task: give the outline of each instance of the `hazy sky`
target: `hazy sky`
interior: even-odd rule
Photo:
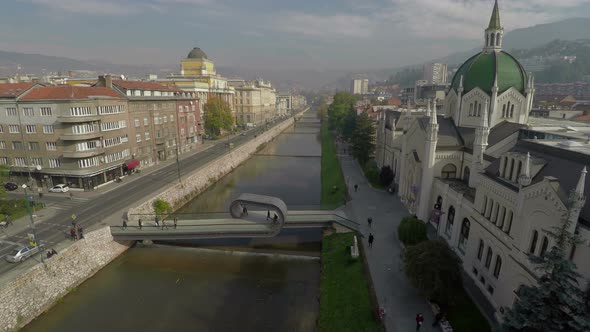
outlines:
[[[414,63],[446,55],[456,50],[464,50],[481,45],[483,30],[487,25],[493,5],[493,0],[2,0],[0,15],[0,50],[64,56],[82,59],[97,59],[115,63],[176,64],[194,46],[200,46],[218,65],[256,68],[357,69],[388,67]],[[590,16],[590,0],[500,0],[501,19],[506,31],[570,17]]]

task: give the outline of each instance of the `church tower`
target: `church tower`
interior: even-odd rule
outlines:
[[[488,145],[488,138],[490,130],[489,125],[488,116],[489,118],[488,109],[488,103],[486,102],[483,109],[483,113],[480,118],[480,125],[476,128],[475,139],[473,146],[472,172],[470,173],[469,184],[470,187],[475,187],[477,184],[479,175],[483,170],[485,166],[484,163],[484,155],[486,148]]]
[[[436,106],[436,99],[433,103],[433,108],[431,112],[428,126],[426,129],[426,138],[424,152],[424,160],[422,166],[422,176],[420,190],[419,206],[417,215],[420,220],[428,220],[429,210],[429,200],[434,179],[434,167],[436,159],[436,149],[438,138],[439,125],[438,124]]]
[[[496,0],[494,6],[493,10],[488,27],[485,31],[485,41],[484,52],[498,52],[502,50],[503,28],[500,23],[500,18],[499,13],[498,4],[497,0]]]

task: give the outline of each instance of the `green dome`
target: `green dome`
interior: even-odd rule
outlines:
[[[516,88],[520,93],[524,94],[527,80],[527,76],[526,72],[520,63],[511,55],[503,51],[499,52],[482,52],[471,57],[464,64],[460,66],[453,78],[451,86],[456,92],[459,86],[461,76],[463,76],[463,94],[467,93],[473,89],[478,87],[490,95],[493,84],[497,74],[498,94],[502,93],[512,87]]]
[[[189,59],[207,59],[207,55],[199,48],[198,47],[194,47],[189,53],[187,57]]]

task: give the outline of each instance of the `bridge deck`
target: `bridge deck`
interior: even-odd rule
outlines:
[[[174,228],[171,220],[164,221],[166,226],[162,230],[162,222],[158,228],[153,224],[153,217],[148,225],[145,217],[141,231],[137,224],[130,225],[125,229],[120,226],[111,226],[111,233],[115,239],[126,240],[159,240],[192,239],[248,237],[271,237],[276,235],[281,228],[281,224],[266,219],[267,211],[248,211],[248,219],[232,218],[179,220],[177,228]],[[346,215],[340,211],[288,211],[283,228],[330,227],[334,222],[353,230],[358,230],[358,224],[350,220],[346,219]]]

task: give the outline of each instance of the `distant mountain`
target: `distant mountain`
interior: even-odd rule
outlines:
[[[590,39],[590,18],[572,18],[566,20],[513,30],[507,33],[503,42],[504,49],[525,49],[537,47],[546,44],[555,39],[571,41],[581,39]]]

